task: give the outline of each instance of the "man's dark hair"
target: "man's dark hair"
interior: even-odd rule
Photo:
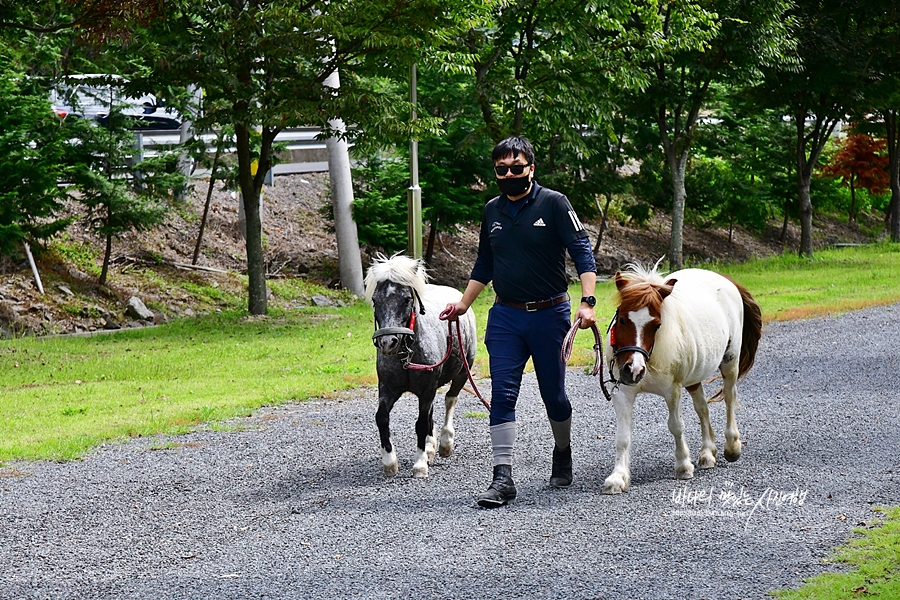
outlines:
[[[529,140],[523,137],[513,136],[500,141],[494,148],[492,152],[492,161],[496,163],[497,161],[510,156],[514,158],[522,154],[529,164],[533,164],[535,159],[535,155],[533,147]]]

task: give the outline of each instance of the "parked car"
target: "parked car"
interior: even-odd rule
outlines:
[[[135,130],[167,130],[178,129],[182,122],[181,116],[152,94],[132,97],[125,94],[122,87],[128,81],[117,75],[73,75],[65,77],[50,93],[50,101],[55,112],[62,117],[73,116],[92,119],[105,126],[109,125],[110,115],[114,113],[113,108],[117,108],[119,114],[129,119],[128,128]]]

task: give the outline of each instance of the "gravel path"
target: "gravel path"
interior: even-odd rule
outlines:
[[[614,459],[614,413],[592,379],[572,369],[568,384],[576,411],[574,419],[576,482],[569,490],[548,489],[552,438],[530,374],[523,385],[515,475],[520,495],[513,505],[492,511],[477,508],[472,497],[489,483],[490,453],[486,418],[464,413],[481,409],[474,396],[462,395],[454,456],[435,460],[428,481],[412,480],[414,402],[401,401],[394,412],[394,434],[401,462],[401,475],[387,480],[380,473],[373,390],[348,398],[266,409],[223,432],[204,431],[167,439],[140,440],[102,448],[80,462],[15,465],[23,475],[0,478],[0,598],[489,598],[762,598],[773,588],[792,587],[829,567],[821,561],[859,525],[876,519],[871,507],[900,501],[897,458],[900,304],[852,313],[839,318],[767,325],[756,366],[740,387],[739,425],[746,443],[742,457],[684,482],[673,480],[674,451],[662,399],[644,395],[635,408],[632,490],[614,497],[599,494]],[[688,440],[695,460],[701,435],[689,399],[685,403]],[[710,408],[721,454],[725,407],[719,402]]]

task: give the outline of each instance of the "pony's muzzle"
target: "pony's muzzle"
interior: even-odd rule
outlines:
[[[379,350],[385,355],[394,355],[399,351],[401,344],[400,335],[383,335],[376,339],[375,343]]]
[[[626,363],[620,370],[620,378],[623,384],[628,385],[636,385],[642,380],[646,372],[645,366],[642,361],[632,360]]]

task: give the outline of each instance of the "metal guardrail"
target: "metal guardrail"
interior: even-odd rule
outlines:
[[[301,127],[282,130],[275,138],[276,144],[285,144],[288,157],[275,166],[273,170],[275,175],[308,172],[327,171],[328,167],[325,141],[316,139],[321,130],[316,127]],[[180,132],[171,130],[148,130],[135,133],[142,156],[154,156],[157,147],[176,147],[180,142]],[[200,136],[206,143],[210,151],[214,150],[217,135],[209,133]],[[203,177],[208,175],[207,171],[199,169],[193,173],[195,177]],[[235,148],[226,144],[225,153],[233,152]]]

